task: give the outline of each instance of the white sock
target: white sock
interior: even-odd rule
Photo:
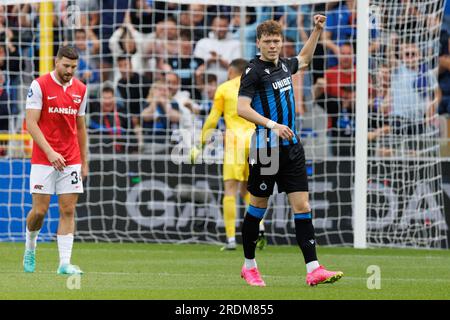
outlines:
[[[262,221],[259,225],[259,230],[260,232],[264,232],[265,230],[265,226],[263,222]]]
[[[249,259],[245,258],[245,267],[246,269],[250,269],[256,267],[257,267],[256,260],[254,259]]]
[[[316,269],[320,267],[319,263],[316,259],[315,261],[312,261],[306,264],[307,273],[313,272]]]
[[[36,231],[30,231],[29,232],[28,227],[26,227],[26,240],[25,245],[27,250],[35,250],[37,245],[37,238],[40,231],[40,229]]]
[[[228,243],[231,244],[236,242],[235,237],[232,237],[228,238]]]
[[[57,235],[57,241],[60,259],[60,266],[66,264],[70,264],[71,255],[74,238],[73,234],[71,232],[70,234],[64,235]]]

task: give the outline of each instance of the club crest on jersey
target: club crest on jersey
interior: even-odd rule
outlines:
[[[245,73],[248,74],[251,69],[250,67],[246,69]]]
[[[78,104],[81,103],[81,96],[77,95],[72,95],[73,97],[73,102]]]
[[[284,72],[288,72],[287,68],[283,62],[282,64],[282,68]]]
[[[270,75],[270,71],[267,67],[264,71],[268,74]]]
[[[29,98],[33,96],[33,92],[32,88],[29,88],[27,96]]]

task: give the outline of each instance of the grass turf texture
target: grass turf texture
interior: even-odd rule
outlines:
[[[321,263],[331,270],[342,270],[345,276],[337,283],[310,287],[305,284],[305,267],[299,249],[294,246],[269,246],[265,251],[257,251],[257,262],[268,287],[262,288],[250,287],[240,277],[243,255],[241,247],[234,251],[221,252],[218,246],[210,245],[138,244],[112,244],[74,243],[72,262],[80,266],[85,273],[81,278],[81,290],[69,290],[66,285],[67,276],[56,275],[58,256],[56,243],[38,243],[36,273],[25,274],[22,267],[23,243],[0,243],[0,299],[216,299],[245,299],[301,300],[314,299],[450,299],[450,250],[373,249],[361,250],[349,248],[338,248],[318,247],[318,256]],[[367,289],[367,268],[370,264],[381,267],[381,290],[371,290]]]

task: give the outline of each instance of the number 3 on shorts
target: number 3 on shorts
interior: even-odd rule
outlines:
[[[79,181],[79,176],[77,171],[72,171],[70,175],[73,177],[73,180],[71,180],[71,184],[77,184]]]

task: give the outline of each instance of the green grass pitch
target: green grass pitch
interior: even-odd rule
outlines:
[[[294,246],[270,246],[262,251],[257,251],[257,261],[267,285],[263,288],[247,286],[240,276],[240,270],[243,260],[242,247],[235,251],[221,252],[218,246],[206,245],[87,243],[74,243],[72,262],[80,266],[85,273],[81,278],[80,289],[68,290],[67,277],[56,274],[58,255],[56,243],[38,243],[36,273],[24,274],[21,267],[24,243],[0,243],[0,299],[168,299],[172,300],[191,299],[245,299],[299,300],[316,299],[450,299],[450,250],[376,249],[359,250],[350,248],[318,247],[319,262],[332,270],[343,270],[344,276],[338,283],[308,287],[305,283],[305,267],[299,249]],[[381,289],[367,289],[367,280],[369,276],[366,269],[371,265],[378,265],[381,271]]]

